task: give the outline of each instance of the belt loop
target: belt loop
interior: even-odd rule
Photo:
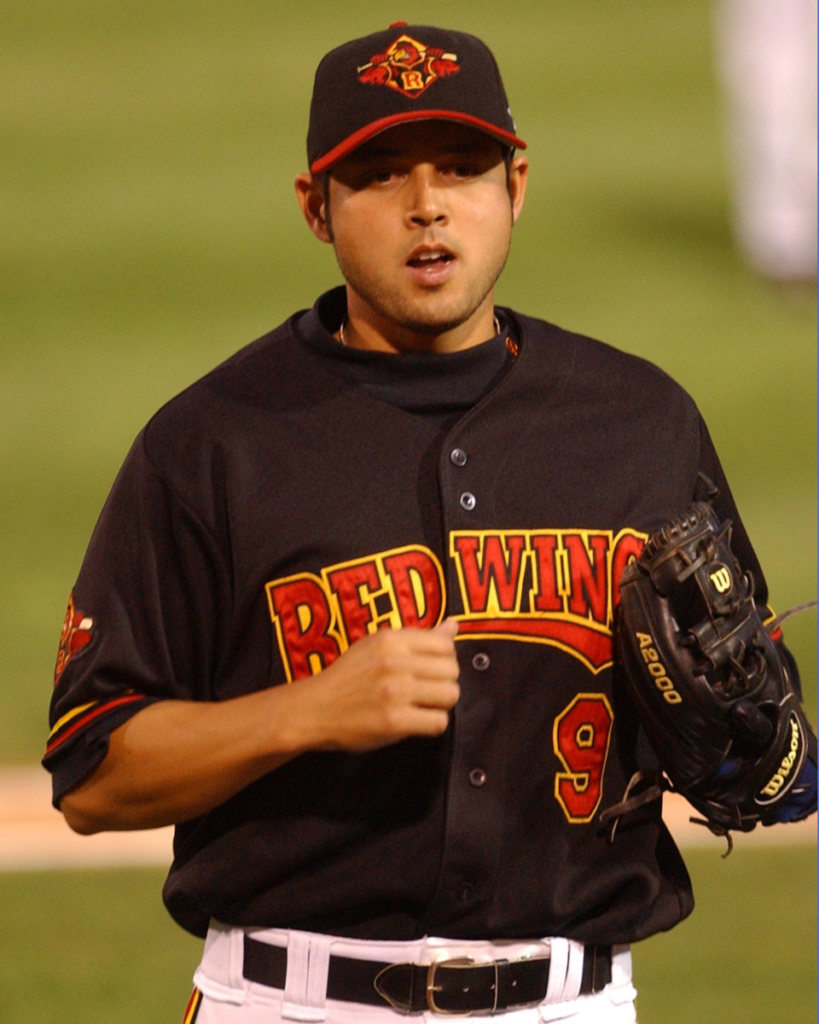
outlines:
[[[548,983],[544,1002],[550,1003],[563,1001],[562,997],[568,962],[569,955],[568,940],[553,937],[549,939],[550,951],[550,958]]]
[[[546,997],[546,1003],[573,1001],[579,996],[583,976],[584,944],[560,937],[550,939],[550,967]]]
[[[326,1017],[326,996],[330,951],[330,938],[318,934],[290,931],[288,936],[286,977],[282,1010],[283,1019],[305,1022],[323,1022]]]
[[[244,942],[244,935],[241,929],[231,928],[229,932],[229,952],[228,959],[229,983],[233,988],[242,989],[246,988],[246,982],[243,976]]]
[[[573,940],[567,940],[568,948],[568,963],[566,973],[563,998],[567,1001],[571,1001],[577,998],[581,988],[585,955],[594,955],[594,947],[584,945]]]
[[[322,1009],[322,1015],[320,1019],[324,1021],[327,994],[329,967],[331,952],[331,939],[315,934],[311,939],[308,951],[309,965],[308,964],[307,1004],[311,1007]]]
[[[210,998],[223,1002],[239,1005],[243,1003],[246,983],[242,975],[242,948],[243,936],[241,931],[211,920],[206,938],[201,961],[194,975],[194,984]]]

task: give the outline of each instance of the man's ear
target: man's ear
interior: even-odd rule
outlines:
[[[508,173],[508,186],[512,205],[513,223],[516,222],[522,210],[525,196],[529,165],[528,159],[517,155],[512,161]]]
[[[327,215],[327,204],[325,194],[321,182],[308,173],[302,173],[297,176],[294,182],[298,201],[305,219],[310,229],[317,238],[323,242],[332,243],[332,238]]]

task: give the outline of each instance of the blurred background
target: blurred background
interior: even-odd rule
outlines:
[[[0,398],[2,402],[0,518],[4,613],[0,619],[0,768],[36,769],[45,740],[53,664],[66,601],[99,509],[133,437],[158,406],[195,378],[340,280],[330,248],[318,245],[302,223],[291,181],[306,165],[304,138],[313,71],[322,54],[339,42],[401,20],[446,24],[481,35],[495,51],[532,166],[527,204],[499,290],[498,301],[645,356],[663,366],[690,391],[705,415],[766,574],[777,612],[816,594],[815,3],[810,26],[798,20],[802,0],[778,0],[775,23],[754,30],[756,0],[618,0],[531,0],[426,2],[387,10],[374,0],[228,3],[205,0],[4,0],[0,40]],[[90,1022],[181,1019],[197,949],[166,917],[159,901],[160,869],[25,871],[0,874],[5,920],[0,927],[0,995],[9,1024],[34,1018],[46,1022],[75,1020],[78,1000]],[[696,992],[704,1020],[769,1021],[765,992],[785,989],[796,998],[791,1020],[815,1017],[815,847],[755,847],[753,835],[724,863],[719,843],[690,853],[700,904],[691,922],[646,946],[640,1023],[685,1021],[668,994]],[[786,624],[786,638],[800,661],[810,715],[816,721],[816,613],[809,611]],[[758,917],[773,908],[797,943],[773,964],[770,985],[758,974],[773,932]],[[757,968],[747,1007],[725,978],[726,950]],[[751,908],[746,883],[765,877],[766,888]],[[704,964],[719,958],[723,969],[702,989]],[[758,955],[746,947],[756,930],[765,941]]]

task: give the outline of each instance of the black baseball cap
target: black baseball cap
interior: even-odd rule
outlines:
[[[526,143],[518,137],[495,58],[486,45],[474,35],[439,28],[395,22],[387,29],[344,44],[327,53],[317,68],[312,96],[307,143],[310,172],[320,174],[381,131],[414,120],[442,119],[462,123],[486,132],[510,148],[526,148]]]

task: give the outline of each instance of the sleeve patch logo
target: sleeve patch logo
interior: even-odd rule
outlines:
[[[385,53],[373,55],[370,61],[356,68],[362,84],[392,88],[410,99],[418,98],[437,79],[455,74],[460,71],[456,53],[444,53],[440,48],[430,48],[404,33],[396,39]]]
[[[70,660],[80,654],[91,642],[93,638],[93,620],[83,612],[76,609],[73,592],[70,596],[60,639],[55,671],[54,686],[58,684],[61,677]]]

